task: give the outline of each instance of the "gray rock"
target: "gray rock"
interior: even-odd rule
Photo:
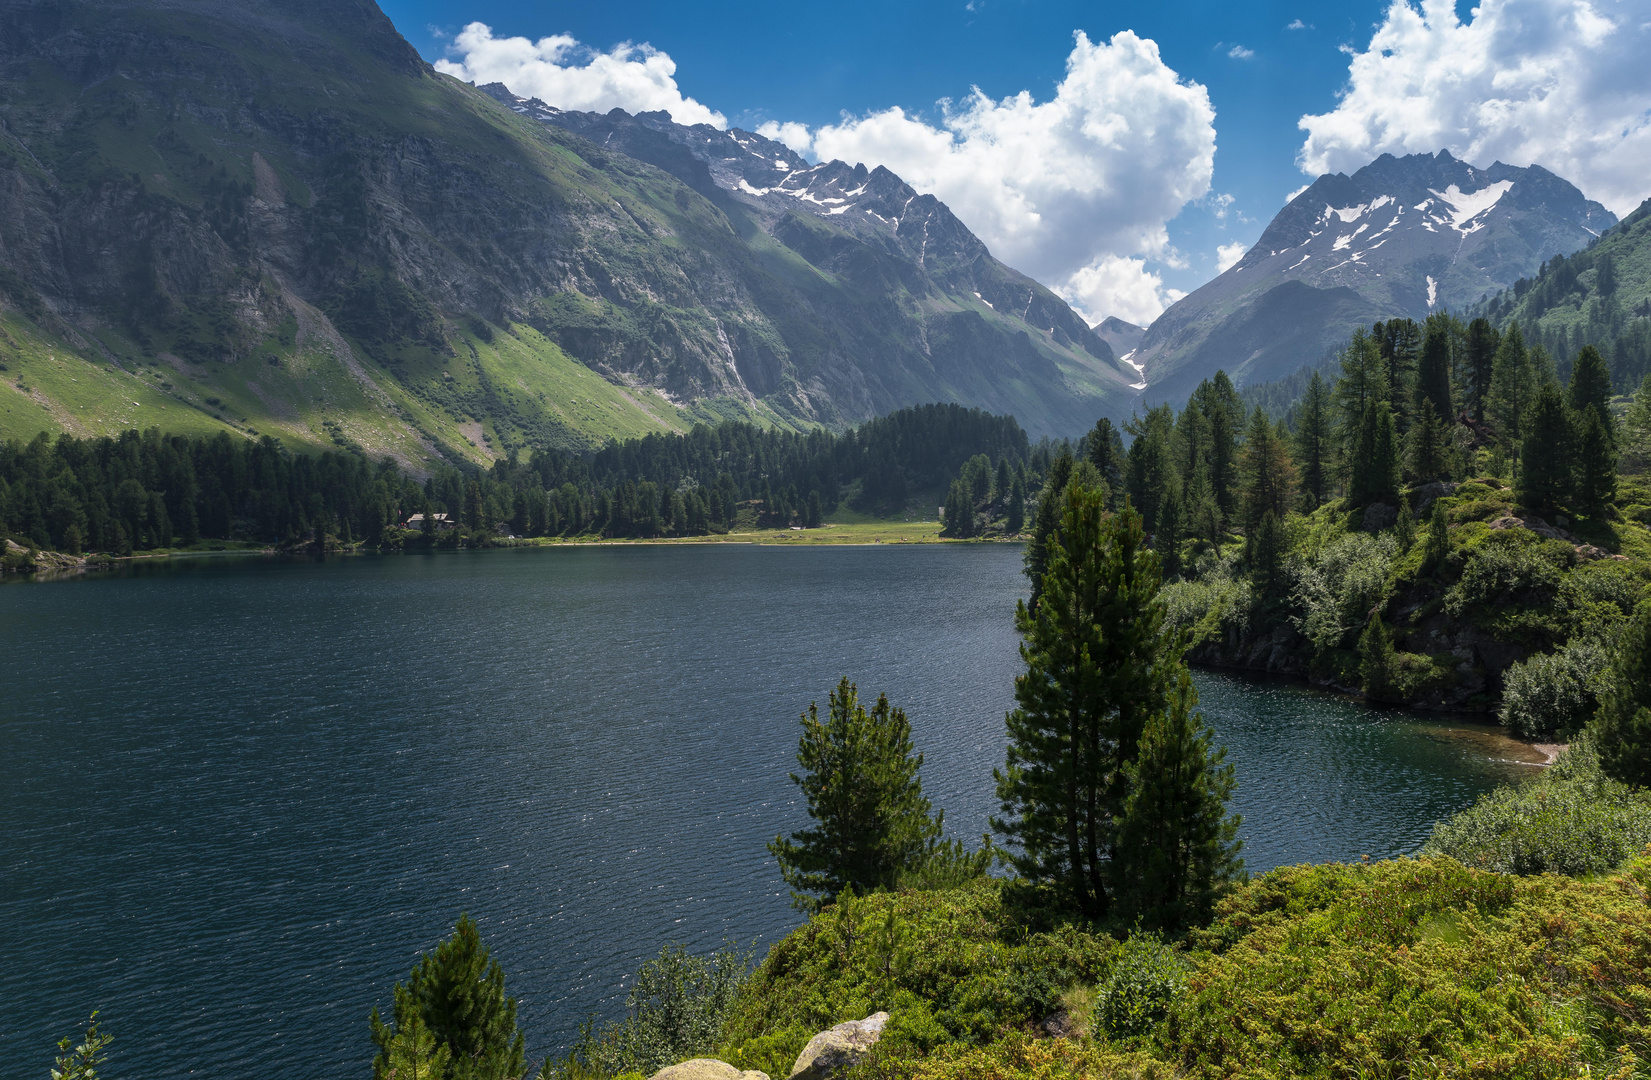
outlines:
[[[1432,503],[1437,499],[1453,494],[1456,485],[1451,483],[1436,481],[1411,489],[1410,498],[1416,518],[1421,519],[1431,512]]]
[[[790,1074],[789,1080],[828,1080],[851,1068],[877,1042],[889,1015],[880,1011],[863,1020],[845,1022],[814,1036],[799,1055]]]
[[[767,1074],[759,1071],[742,1071],[732,1065],[717,1059],[701,1058],[687,1061],[661,1069],[650,1080],[771,1080]]]
[[[1378,532],[1392,527],[1397,522],[1397,511],[1395,507],[1384,503],[1374,503],[1367,507],[1362,522],[1362,529],[1367,532]]]

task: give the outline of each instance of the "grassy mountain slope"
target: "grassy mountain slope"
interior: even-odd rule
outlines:
[[[1596,345],[1610,365],[1615,384],[1620,391],[1631,391],[1651,370],[1651,203],[1649,199],[1586,249],[1571,256],[1550,258],[1532,278],[1522,279],[1471,312],[1485,315],[1501,328],[1517,321],[1528,340],[1541,343],[1563,365],[1567,365],[1584,345]]]
[[[0,435],[59,429],[86,433],[191,414],[191,422],[275,435],[301,446],[351,441],[410,463],[439,456],[485,461],[509,449],[537,445],[578,446],[704,420],[738,416],[786,426],[850,422],[920,400],[1011,407],[1039,431],[1076,429],[1104,405],[1109,385],[1073,388],[1023,331],[899,281],[899,271],[863,258],[811,261],[797,249],[843,244],[831,233],[783,243],[662,170],[514,112],[482,92],[430,70],[370,1],[255,0],[229,5],[197,0],[0,0],[0,290],[12,344],[0,343],[12,397],[0,394]],[[114,387],[146,387],[125,407]]]

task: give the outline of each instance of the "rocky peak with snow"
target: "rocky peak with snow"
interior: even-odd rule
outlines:
[[[1022,325],[1061,350],[1074,350],[1107,367],[1110,379],[1136,375],[1119,364],[1109,343],[1048,289],[994,259],[987,248],[938,198],[917,192],[891,170],[834,160],[812,164],[782,143],[743,129],[675,124],[664,111],[630,114],[617,108],[605,114],[558,109],[533,98],[520,98],[498,83],[478,87],[519,114],[574,132],[598,145],[668,171],[728,211],[735,206],[767,232],[822,269],[837,273],[851,263],[863,273],[871,251],[889,260],[882,268],[915,295],[931,289]],[[845,245],[845,234],[858,245]]]
[[[1240,384],[1279,379],[1339,346],[1356,326],[1396,317],[1420,319],[1439,309],[1459,310],[1534,273],[1546,259],[1586,247],[1617,218],[1563,179],[1538,166],[1516,167],[1498,162],[1483,170],[1442,151],[1401,157],[1384,155],[1352,174],[1324,174],[1292,199],[1236,265],[1168,309],[1148,330],[1132,360],[1143,363],[1153,399],[1182,400],[1200,380],[1222,367]]]

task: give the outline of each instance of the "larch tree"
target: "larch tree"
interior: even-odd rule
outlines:
[[[1251,416],[1241,457],[1240,474],[1242,487],[1241,518],[1246,531],[1253,529],[1268,512],[1281,521],[1287,514],[1291,497],[1297,486],[1296,470],[1284,441],[1280,439],[1262,409],[1258,406]]]
[[[919,867],[938,842],[943,829],[943,813],[934,813],[923,794],[919,773],[924,756],[913,751],[909,719],[882,694],[869,712],[859,703],[857,687],[844,677],[829,697],[827,715],[823,722],[814,703],[802,717],[797,759],[804,773],[790,775],[805,797],[813,827],[776,838],[769,845],[799,909],[815,911],[849,887],[861,893],[895,887],[901,872]]]
[[[1064,494],[1060,524],[1053,536],[1037,609],[1016,608],[1025,673],[1015,679],[1016,708],[1006,716],[1009,739],[1006,764],[994,772],[1002,812],[992,827],[1019,848],[1013,864],[1028,880],[1056,883],[1083,914],[1102,918],[1111,906],[1116,827],[1129,791],[1125,765],[1134,759],[1148,718],[1166,707],[1179,661],[1179,642],[1163,631],[1164,607],[1158,595],[1162,580],[1157,556],[1145,546],[1140,518],[1130,507],[1109,516],[1099,493],[1074,483]]]
[[[1489,416],[1501,443],[1515,459],[1516,469],[1524,440],[1524,420],[1536,394],[1537,380],[1518,325],[1513,323],[1502,337],[1496,353],[1490,389]]]
[[[1590,405],[1575,416],[1574,444],[1576,507],[1591,517],[1604,513],[1616,497],[1618,456],[1610,428],[1597,407]]]
[[[1418,413],[1421,400],[1429,403],[1438,419],[1447,422],[1453,419],[1450,335],[1443,326],[1433,326],[1428,331],[1423,344],[1417,370]]]
[[[1473,417],[1482,424],[1486,419],[1495,360],[1500,344],[1500,335],[1486,318],[1473,319],[1467,328],[1465,350],[1465,371]]]
[[[1407,438],[1406,459],[1406,471],[1413,482],[1420,483],[1450,478],[1452,445],[1449,440],[1449,426],[1431,408],[1419,409]]]
[[[1377,399],[1367,405],[1359,426],[1355,440],[1350,448],[1348,503],[1354,509],[1378,502],[1396,504],[1398,497],[1399,469],[1398,438],[1391,410],[1386,401]]]

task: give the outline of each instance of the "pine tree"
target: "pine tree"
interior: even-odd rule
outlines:
[[[370,1017],[372,1036],[380,1051],[374,1066],[375,1080],[388,1075],[395,1053],[419,1055],[423,1037],[415,1031],[420,1025],[449,1058],[441,1080],[517,1080],[524,1075],[524,1038],[516,1025],[517,1001],[504,993],[504,972],[482,943],[475,922],[461,914],[452,937],[438,946],[434,953],[422,956],[406,983],[395,986],[394,1027],[382,1024],[376,1006]],[[442,1052],[433,1049],[426,1065]]]
[[[1124,915],[1150,926],[1176,929],[1205,922],[1216,900],[1242,874],[1241,843],[1236,834],[1242,819],[1226,812],[1235,781],[1233,765],[1224,764],[1225,750],[1212,747],[1211,731],[1194,708],[1198,699],[1185,665],[1178,665],[1175,684],[1165,710],[1154,714],[1145,727],[1136,759],[1125,766],[1128,791],[1118,825],[1118,855],[1113,864],[1113,877]]]
[[[1367,697],[1374,701],[1388,701],[1393,691],[1392,678],[1394,667],[1394,651],[1391,634],[1381,619],[1379,610],[1372,612],[1359,641],[1360,671],[1362,687]]]
[[[1165,493],[1160,510],[1158,531],[1153,535],[1153,548],[1159,555],[1165,580],[1177,578],[1181,575],[1180,543],[1186,533],[1185,512],[1179,485],[1172,482]]]
[[[805,518],[805,527],[812,529],[820,528],[823,523],[823,511],[822,502],[819,491],[815,489],[810,491]]]
[[[1024,571],[1029,580],[1030,592],[1028,607],[1033,610],[1037,609],[1049,554],[1049,548],[1060,519],[1061,508],[1067,487],[1071,479],[1074,463],[1070,453],[1064,450],[1051,462],[1048,475],[1039,497],[1033,528],[1033,535],[1024,555]]]
[[[962,480],[954,480],[950,486],[944,509],[944,535],[954,538],[966,538],[973,535],[974,513],[972,503]]]
[[[991,497],[995,503],[1003,503],[1007,500],[1012,482],[1012,476],[1008,458],[1003,456],[999,461],[992,488]]]
[[[1223,516],[1231,516],[1236,504],[1235,493],[1237,482],[1237,443],[1238,429],[1243,421],[1243,409],[1236,391],[1224,370],[1219,370],[1210,381],[1210,393],[1205,406],[1210,423],[1209,480],[1211,492]]]
[[[1298,412],[1299,421],[1296,433],[1296,456],[1301,466],[1301,488],[1310,498],[1314,509],[1324,501],[1329,481],[1332,448],[1329,412],[1329,393],[1319,372],[1314,370],[1309,381]]]
[[[1581,349],[1574,363],[1567,391],[1568,404],[1579,420],[1588,409],[1595,409],[1603,423],[1607,437],[1616,440],[1610,405],[1614,392],[1608,367],[1596,347],[1589,345]]]
[[[1160,508],[1164,493],[1168,490],[1176,472],[1174,448],[1176,419],[1172,408],[1165,403],[1149,411],[1145,417],[1133,418],[1124,428],[1134,438],[1128,450],[1126,487],[1133,505],[1144,521],[1147,531],[1156,534],[1160,529]],[[1183,495],[1186,481],[1182,479]]]
[[[829,697],[827,718],[823,723],[813,702],[803,716],[797,758],[805,774],[790,776],[806,797],[814,826],[768,844],[800,909],[816,910],[850,887],[860,893],[895,887],[901,871],[918,867],[941,838],[944,813],[932,814],[918,778],[924,755],[913,753],[910,724],[904,712],[881,695],[869,713],[859,702],[856,687],[844,677]]]
[[[1487,319],[1481,317],[1473,320],[1467,328],[1465,354],[1467,378],[1474,420],[1483,424],[1486,417],[1495,360],[1500,344],[1500,336]]]
[[[1242,501],[1240,507],[1244,528],[1249,531],[1269,512],[1280,520],[1287,514],[1291,495],[1297,487],[1296,471],[1283,441],[1279,438],[1261,408],[1257,406],[1251,417],[1241,458]]]
[[[1384,400],[1372,400],[1367,406],[1359,427],[1356,441],[1351,448],[1349,485],[1347,500],[1350,507],[1359,508],[1376,502],[1396,504],[1398,499],[1398,470],[1397,435],[1391,411]]]
[[[1577,507],[1591,517],[1603,514],[1615,498],[1617,478],[1616,465],[1617,456],[1607,423],[1596,406],[1588,405],[1575,421],[1575,489]]]
[[[1547,385],[1537,392],[1526,426],[1522,448],[1524,463],[1516,487],[1518,500],[1526,507],[1539,514],[1551,513],[1565,503],[1570,492],[1574,460],[1573,433],[1570,415],[1556,386]]]
[[[445,1080],[452,1070],[451,1054],[446,1044],[438,1041],[423,1021],[413,997],[403,984],[395,988],[393,1028],[387,1028],[380,1022],[376,1009],[370,1018],[373,1040],[381,1049],[374,1062],[374,1080]]]
[[[1025,492],[1023,483],[1018,472],[1012,479],[1008,497],[1007,512],[1007,531],[1011,534],[1018,534],[1024,526],[1025,510]]]
[[[1005,767],[994,772],[1002,813],[991,825],[1021,849],[1013,863],[1025,878],[1058,884],[1081,912],[1092,917],[1105,916],[1111,903],[1108,867],[1116,848],[1115,826],[1128,792],[1124,766],[1134,759],[1147,718],[1165,708],[1178,664],[1180,642],[1164,632],[1159,559],[1144,546],[1140,518],[1130,507],[1108,516],[1098,493],[1075,483],[1065,491],[1059,528],[1053,533],[1038,608],[1016,608],[1026,672],[1015,680],[1017,708],[1006,717],[1009,743]]]
[[[1427,333],[1421,353],[1417,371],[1418,417],[1422,400],[1428,402],[1438,420],[1449,422],[1454,418],[1451,379],[1451,351],[1449,334],[1443,326],[1431,326]]]
[[[1624,419],[1621,435],[1621,446],[1625,467],[1631,470],[1643,469],[1651,465],[1651,373],[1643,378],[1633,395]]]

